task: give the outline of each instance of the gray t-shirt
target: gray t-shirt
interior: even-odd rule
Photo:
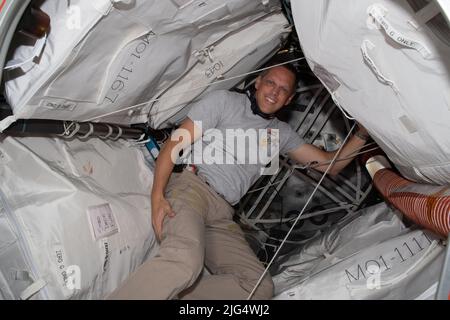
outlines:
[[[210,92],[192,106],[188,116],[196,125],[202,129],[203,137],[195,142],[191,147],[191,151],[185,161],[196,165],[198,169],[198,175],[204,179],[221,195],[232,205],[236,204],[256,181],[270,160],[279,154],[284,154],[297,148],[305,142],[287,123],[282,122],[275,118],[268,120],[252,113],[250,100],[246,95],[222,90]]]

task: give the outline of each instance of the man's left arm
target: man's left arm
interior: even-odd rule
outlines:
[[[310,144],[304,144],[299,147],[289,152],[288,153],[289,158],[303,165],[316,162],[320,164],[325,163],[313,168],[324,173],[337,152],[338,151],[328,152]],[[361,149],[369,138],[369,136],[365,128],[359,126],[355,135],[350,138],[343,148],[337,160],[342,159],[346,159],[344,160],[336,161],[330,169],[328,173],[331,175],[336,175],[353,160],[352,154],[355,153]]]

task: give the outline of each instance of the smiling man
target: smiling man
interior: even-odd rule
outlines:
[[[274,116],[274,114],[284,106],[289,104],[294,96],[295,92],[296,76],[292,69],[284,66],[278,66],[265,71],[256,79],[255,86],[256,92],[255,94],[257,103],[261,112],[265,114],[270,118]]]
[[[192,106],[187,118],[164,146],[157,160],[151,197],[152,203],[152,221],[156,236],[160,241],[160,249],[156,256],[144,264],[109,297],[115,299],[246,299],[264,272],[264,268],[248,245],[240,228],[232,219],[234,211],[231,205],[236,204],[258,178],[267,163],[249,163],[244,160],[231,163],[217,163],[205,158],[216,152],[222,153],[233,159],[238,159],[244,152],[274,144],[280,154],[284,154],[303,165],[312,161],[323,162],[331,160],[334,154],[305,143],[289,125],[276,119],[275,113],[290,103],[295,94],[296,76],[294,69],[289,66],[277,66],[264,71],[256,80],[254,93],[243,94],[226,91],[211,92]],[[197,155],[203,160],[179,174],[171,174],[180,148],[192,145],[193,152],[207,148],[214,152]],[[267,135],[245,145],[246,150],[235,149],[235,141],[225,141],[227,130],[268,132]],[[341,155],[345,158],[364,144],[368,137],[363,128],[344,145]],[[273,285],[270,275],[266,275],[252,297],[256,299],[271,299],[273,292]],[[348,159],[335,164],[331,171],[335,175],[352,160]],[[201,273],[205,265],[210,274]],[[327,165],[316,168],[325,172]],[[205,148],[195,148],[199,143]]]

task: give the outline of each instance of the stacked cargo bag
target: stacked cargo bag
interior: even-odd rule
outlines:
[[[229,89],[245,78],[242,74],[255,69],[280,49],[280,45],[292,30],[282,12],[277,11],[268,14],[237,31],[200,50],[191,58],[193,61],[190,68],[163,91],[156,96],[157,101],[151,103],[151,107],[149,115],[149,123],[152,128],[160,128],[170,126],[177,123],[187,115],[190,103],[200,98],[202,94],[212,90]]]
[[[292,10],[301,46],[311,68],[330,92],[335,102],[365,127],[406,179],[419,182],[447,186],[450,182],[450,125],[450,30],[449,23],[450,9],[446,1],[410,0],[352,0],[344,1],[322,0],[315,1],[299,0],[292,2]]]
[[[5,75],[5,90],[8,101],[12,107],[14,115],[1,122],[0,132],[17,119],[28,119],[32,118],[111,122],[122,124],[142,123],[147,122],[151,100],[194,67],[199,53],[269,14],[279,8],[279,1],[209,0],[137,1],[83,0],[66,1],[46,0],[40,8],[50,16],[51,28],[38,59],[17,68],[8,70]],[[15,60],[26,60],[36,48],[18,45],[12,55]],[[240,55],[247,56],[260,45],[266,44],[260,41],[251,48],[247,47]],[[272,43],[272,48],[264,50],[267,54],[279,45],[280,39],[275,43],[272,37],[266,43]],[[243,73],[250,70],[257,62],[240,65],[245,67],[238,71]],[[276,20],[274,34],[286,30]],[[241,58],[224,63],[227,70]],[[255,54],[252,58],[264,58],[264,54]]]
[[[2,137],[0,147],[0,208],[0,297],[4,299],[103,299],[119,285],[132,272],[147,259],[153,256],[157,247],[151,223],[151,207],[149,193],[154,175],[146,167],[144,158],[140,150],[123,141],[108,142],[98,139],[68,141],[33,137],[27,138]]]
[[[433,299],[436,292],[445,255],[445,249],[438,237],[430,232],[419,229],[410,229],[405,226],[399,214],[382,203],[348,216],[322,235],[312,240],[297,250],[279,258],[272,271],[275,288],[275,299],[303,300],[308,299],[352,299],[356,300],[367,299]]]

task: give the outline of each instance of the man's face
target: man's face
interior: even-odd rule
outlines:
[[[295,93],[294,91],[295,85],[295,76],[287,69],[281,66],[270,69],[268,73],[262,77],[260,75],[256,80],[255,86],[256,90],[256,100],[262,112],[269,114],[272,114],[276,112],[284,106],[289,104]]]

